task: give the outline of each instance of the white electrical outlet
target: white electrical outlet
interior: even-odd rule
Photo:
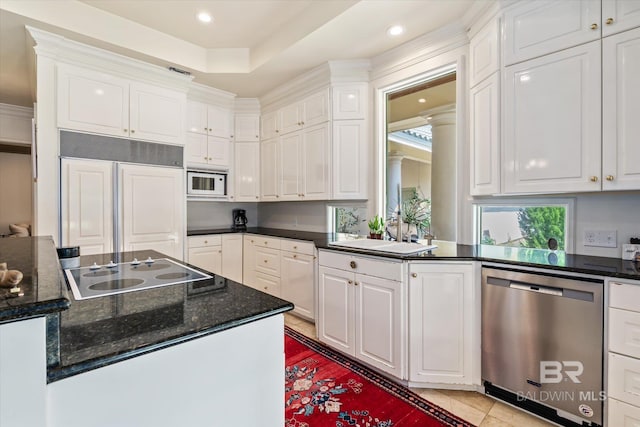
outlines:
[[[583,243],[585,246],[604,247],[614,248],[617,247],[617,230],[585,230],[583,236]]]

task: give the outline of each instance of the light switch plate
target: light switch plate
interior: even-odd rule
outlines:
[[[628,244],[624,244],[622,250],[622,259],[625,260],[633,260],[637,252],[640,252],[640,245]]]
[[[585,230],[583,237],[583,243],[585,246],[604,247],[614,248],[617,247],[617,232],[614,230]]]

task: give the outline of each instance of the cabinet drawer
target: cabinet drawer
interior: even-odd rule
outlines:
[[[608,392],[608,396],[636,406],[640,406],[640,360],[612,353],[609,353]]]
[[[610,282],[610,290],[609,297],[610,295],[609,305],[610,307],[619,308],[632,311],[640,312],[640,286],[638,285],[625,284],[617,282]]]
[[[619,400],[608,398],[608,426],[622,426],[627,427],[640,426],[640,408],[618,401]]]
[[[320,265],[370,276],[389,279],[396,281],[402,281],[402,263],[389,261],[382,258],[369,258],[350,255],[346,255],[342,253],[330,251],[320,251],[319,260]]]
[[[254,288],[274,296],[280,297],[280,278],[259,272],[255,272],[255,284]]]
[[[205,235],[201,236],[192,236],[188,237],[188,248],[203,247],[219,246],[223,243],[220,235]]]
[[[294,240],[284,239],[281,242],[281,250],[297,253],[309,255],[314,255],[314,245],[313,243]]]
[[[619,353],[637,358],[640,358],[640,313],[612,308],[609,311],[609,350],[614,352]]]
[[[280,249],[281,245],[281,239],[257,235],[244,236],[249,238],[249,242],[257,247],[263,247],[275,249]]]
[[[280,252],[278,249],[274,249],[257,247],[255,250],[255,268],[256,272],[260,272],[279,277],[280,275]]]

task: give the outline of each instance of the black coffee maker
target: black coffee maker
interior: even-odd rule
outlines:
[[[243,209],[233,209],[232,213],[233,217],[233,229],[236,230],[246,230],[247,219],[246,215],[246,211]]]

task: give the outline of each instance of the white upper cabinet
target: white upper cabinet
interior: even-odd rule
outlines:
[[[332,161],[332,199],[367,199],[367,173],[369,161],[366,134],[366,120],[342,120],[333,122]]]
[[[142,83],[125,80],[111,75],[64,64],[58,64],[58,127],[63,128],[145,140],[180,144],[184,144],[184,118],[186,114],[186,95],[181,92]]]
[[[330,119],[329,111],[329,90],[326,89],[311,95],[304,99],[303,103],[301,126],[311,126],[325,122]]]
[[[207,105],[203,103],[194,101],[187,101],[187,111],[186,128],[187,132],[205,134],[205,136],[208,132],[207,109]]]
[[[265,140],[273,138],[278,136],[280,132],[280,116],[278,111],[273,111],[265,114],[261,116],[261,128],[262,132],[261,137]]]
[[[232,116],[231,109],[195,101],[187,101],[187,131],[185,157],[187,165],[198,167],[211,167],[227,169],[230,165],[231,159],[231,142],[233,135],[231,128]]]
[[[498,71],[500,66],[499,33],[500,20],[494,18],[475,35],[470,39],[470,86],[473,87],[494,73]]]
[[[332,87],[332,116],[333,120],[364,119],[367,114],[368,102],[367,104],[369,85],[366,83],[349,83],[351,84],[336,85]]]
[[[260,196],[262,201],[266,201],[270,200],[275,201],[280,199],[280,179],[279,167],[280,163],[279,156],[279,142],[277,137],[260,143],[260,184],[261,192]]]
[[[284,134],[299,130],[302,126],[303,114],[304,107],[302,102],[292,104],[288,105],[279,110],[280,120],[279,119],[280,124],[279,133]]]
[[[305,200],[325,200],[329,198],[330,194],[330,178],[329,174],[330,158],[330,152],[329,147],[330,141],[329,124],[327,123],[303,130],[303,143],[300,162],[301,166],[299,178],[302,190],[301,197]]]
[[[230,161],[230,153],[231,145],[229,140],[224,138],[209,136],[202,134],[188,132],[186,137],[185,156],[185,160],[188,165],[199,167],[211,167],[228,168]]]
[[[260,143],[237,142],[234,144],[235,154],[235,165],[234,169],[235,185],[234,191],[235,195],[235,200],[239,202],[258,201],[260,197]]]
[[[232,125],[232,109],[211,105],[207,105],[208,135],[222,138],[233,139],[234,135],[231,131]]]
[[[246,142],[258,142],[260,138],[260,118],[259,114],[235,114],[234,135],[234,139],[237,143],[239,141]]]
[[[602,0],[602,35],[607,36],[640,26],[640,0]]]
[[[499,102],[500,98],[499,91],[500,84],[499,73],[494,73],[490,78],[470,89],[470,152],[471,166],[470,174],[471,180],[470,195],[488,195],[500,193],[500,115]]]
[[[603,39],[603,111],[602,186],[603,190],[631,190],[640,189],[640,143],[638,139],[640,132],[640,121],[637,116],[640,109],[640,28],[625,32]]]
[[[505,68],[504,93],[504,125],[504,162],[504,193],[538,193],[594,191],[600,190],[601,146],[601,103],[600,40]]]
[[[302,184],[300,177],[303,166],[301,162],[303,143],[303,135],[299,132],[281,136],[280,143],[280,153],[281,159],[280,163],[281,191],[282,200],[297,200],[301,198],[302,192]]]
[[[601,35],[601,0],[545,0],[521,2],[515,7],[506,10],[504,17],[504,64],[509,65],[598,39]]]

